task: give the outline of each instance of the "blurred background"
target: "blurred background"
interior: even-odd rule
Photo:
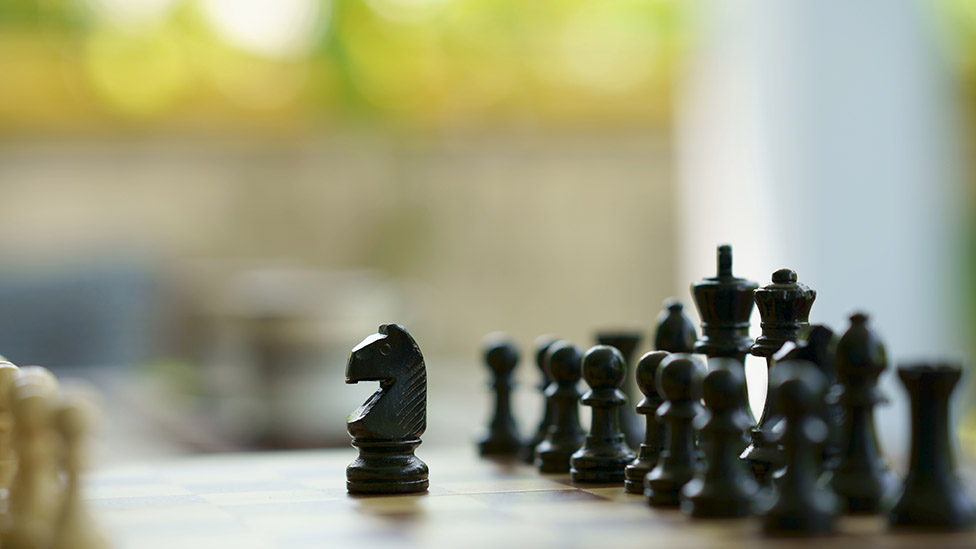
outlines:
[[[599,328],[638,328],[650,337],[663,299],[678,296],[697,324],[687,285],[715,272],[715,245],[733,243],[736,274],[766,284],[773,270],[789,266],[820,293],[811,318],[842,332],[855,309],[870,312],[895,364],[910,358],[974,357],[973,226],[972,130],[976,124],[976,5],[966,0],[869,0],[861,3],[739,0],[274,0],[3,0],[0,14],[0,352],[17,364],[37,364],[94,381],[106,395],[105,457],[115,461],[192,452],[346,446],[345,419],[376,387],[342,383],[348,350],[384,322],[403,323],[423,348],[430,376],[429,425],[424,444],[471,444],[489,417],[490,398],[479,346],[484,333],[503,329],[524,348],[515,408],[526,435],[534,429],[541,407],[530,342],[540,333],[558,334],[586,348]],[[907,413],[902,390],[889,370],[881,385],[893,402],[879,412],[885,448],[899,456],[907,447]],[[958,390],[963,446],[976,448],[976,418],[968,419],[973,384]],[[753,406],[762,407],[766,368],[749,362]]]

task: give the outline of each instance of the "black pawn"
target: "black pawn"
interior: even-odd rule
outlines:
[[[784,448],[785,473],[775,484],[769,498],[758,506],[763,518],[763,529],[769,535],[814,535],[830,533],[839,505],[837,497],[826,485],[817,482],[820,469],[818,464],[819,448],[827,434],[827,426],[817,414],[828,385],[825,376],[812,364],[806,361],[795,360],[781,363],[772,371],[770,384],[771,398],[784,419],[769,436],[773,442],[780,442]]]
[[[637,413],[645,416],[646,426],[644,440],[640,444],[637,458],[625,467],[625,490],[630,493],[641,494],[644,490],[644,479],[647,473],[656,465],[665,444],[665,429],[656,416],[656,410],[663,403],[663,399],[658,392],[656,382],[657,371],[660,363],[670,354],[664,351],[652,351],[644,355],[637,364],[636,371],[636,379],[637,385],[644,397],[638,404],[636,408]]]
[[[479,443],[480,455],[487,456],[515,455],[520,452],[522,445],[511,411],[510,397],[512,387],[511,374],[517,364],[519,356],[518,350],[512,342],[497,334],[487,336],[484,346],[484,358],[493,375],[492,388],[495,394],[494,413],[490,424],[488,433]]]
[[[692,284],[691,290],[701,321],[702,334],[695,344],[694,352],[706,355],[709,360],[709,369],[713,367],[713,359],[730,359],[719,361],[724,367],[741,370],[744,377],[745,358],[754,342],[749,335],[750,319],[754,305],[754,293],[758,286],[756,282],[734,276],[732,270],[732,248],[728,245],[720,245],[717,250],[717,276]],[[739,400],[741,410],[754,426],[756,422],[749,404],[747,385],[743,384]]]
[[[650,505],[675,506],[680,503],[680,492],[683,486],[692,479],[696,471],[698,461],[695,446],[695,434],[692,423],[701,409],[700,400],[701,381],[706,367],[695,357],[688,354],[673,354],[666,358],[659,367],[656,381],[658,390],[665,400],[655,414],[665,426],[667,443],[655,467],[645,477],[645,494]]]
[[[682,303],[672,298],[665,301],[663,305],[664,309],[658,316],[654,342],[655,349],[672,353],[693,353],[697,335],[693,324],[684,312],[684,307]]]
[[[544,412],[534,436],[523,448],[523,457],[529,463],[534,463],[537,453],[537,447],[544,439],[549,428],[553,421],[550,401],[546,396],[546,391],[552,381],[546,370],[544,362],[547,351],[551,345],[558,340],[552,335],[541,335],[534,342],[536,364],[541,374],[540,382],[537,386],[538,391],[543,395]]]
[[[787,342],[798,340],[802,331],[808,327],[808,318],[816,296],[816,291],[797,281],[797,273],[789,269],[780,269],[772,274],[772,283],[755,291],[755,301],[761,317],[762,333],[750,350],[752,355],[766,358],[768,371],[767,382],[768,389],[775,360],[772,356]],[[775,444],[768,444],[766,440],[769,429],[770,407],[769,390],[767,389],[767,397],[758,425],[751,431],[751,443],[742,454],[740,458],[749,462],[756,477],[760,484],[765,484],[768,480],[771,472],[782,463],[782,453]]]
[[[581,394],[578,388],[578,382],[581,377],[582,352],[579,348],[565,341],[558,341],[550,346],[546,355],[545,362],[550,377],[553,381],[545,392],[553,413],[553,421],[544,440],[538,445],[536,462],[541,473],[567,473],[570,469],[570,457],[582,446],[586,434],[580,424],[579,415],[579,402]]]
[[[631,404],[637,401],[634,383],[634,377],[630,373],[634,371],[632,358],[643,336],[640,332],[619,331],[597,333],[597,343],[601,345],[607,345],[617,348],[624,358],[626,370],[625,379],[622,389],[628,400],[628,405],[621,406],[619,410],[621,426],[629,446],[636,448],[642,440],[643,432],[640,419]]]
[[[570,475],[573,482],[590,483],[623,483],[625,466],[635,458],[634,453],[627,445],[620,427],[617,409],[626,403],[626,398],[619,388],[623,382],[626,371],[623,356],[616,348],[604,345],[597,345],[588,350],[584,356],[582,368],[583,376],[591,390],[584,394],[582,402],[592,409],[590,433],[586,436],[583,446],[572,455]]]
[[[838,343],[836,353],[836,366],[839,383],[831,389],[831,399],[843,407],[843,424],[839,459],[830,479],[831,486],[840,497],[845,510],[854,513],[874,513],[890,508],[898,486],[898,481],[880,450],[875,429],[874,412],[875,406],[887,401],[877,387],[878,378],[888,365],[884,346],[875,333],[869,328],[867,315],[859,313],[851,316],[851,326]]]
[[[892,527],[937,530],[956,530],[971,529],[976,521],[976,509],[956,475],[949,418],[949,405],[953,391],[962,375],[961,366],[945,364],[920,364],[898,367],[898,374],[910,397],[911,409],[911,441],[909,467],[902,495],[888,517]]]
[[[706,467],[682,488],[682,510],[693,517],[738,517],[750,514],[752,501],[759,489],[753,475],[738,458],[743,434],[753,425],[741,409],[739,399],[745,380],[744,373],[737,369],[722,368],[713,370],[706,375],[702,383],[702,396],[707,408],[696,417],[694,426],[700,433],[703,447],[706,451]]]

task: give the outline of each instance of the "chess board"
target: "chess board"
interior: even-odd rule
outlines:
[[[837,535],[828,539],[768,539],[760,533],[758,519],[692,521],[677,510],[649,508],[641,496],[625,494],[621,486],[576,487],[563,475],[539,475],[535,469],[521,463],[488,461],[478,458],[472,449],[421,448],[417,454],[429,464],[431,488],[427,494],[399,496],[349,496],[345,490],[344,467],[356,456],[353,449],[294,452],[214,455],[119,467],[91,474],[85,495],[97,519],[117,548],[266,548],[413,547],[630,547],[822,547],[826,542],[835,547],[974,547],[976,534],[888,533],[881,517],[840,518]]]

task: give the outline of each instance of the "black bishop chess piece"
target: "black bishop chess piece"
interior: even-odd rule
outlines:
[[[681,509],[693,517],[719,518],[744,516],[751,513],[751,506],[759,487],[753,475],[738,458],[743,434],[753,425],[741,408],[739,400],[745,380],[744,372],[730,368],[722,368],[709,371],[702,383],[702,395],[706,408],[694,419],[694,427],[699,431],[702,445],[706,453],[706,464],[704,470],[696,473],[693,479],[684,486],[681,492]]]
[[[614,346],[598,345],[589,349],[584,356],[582,367],[583,376],[590,388],[581,401],[592,410],[590,433],[586,436],[583,446],[572,455],[570,474],[573,482],[584,483],[623,483],[625,466],[635,458],[634,453],[627,444],[619,423],[619,415],[615,410],[626,403],[626,399],[619,387],[623,384],[625,372],[624,358]]]
[[[834,362],[834,331],[823,325],[811,325],[805,340],[785,343],[773,357],[776,363],[788,360],[805,360],[815,365],[827,379],[829,388],[835,386],[837,377]],[[822,469],[832,470],[836,465],[840,452],[840,439],[843,422],[843,411],[837,403],[832,400],[829,393],[822,404],[820,415],[828,427],[828,436],[822,446],[821,457]]]
[[[579,403],[581,395],[578,385],[581,376],[582,350],[566,341],[559,341],[552,344],[546,353],[545,362],[550,377],[553,381],[545,392],[552,410],[553,420],[545,438],[538,446],[536,462],[541,473],[568,473],[570,469],[570,458],[583,444],[586,434],[580,424],[579,413]]]
[[[775,362],[773,356],[786,342],[799,340],[802,331],[808,327],[808,318],[816,296],[816,291],[797,281],[797,273],[789,269],[780,269],[772,274],[772,283],[755,291],[755,301],[761,317],[762,333],[750,350],[752,355],[766,358],[770,380]],[[767,389],[767,398],[758,424],[750,433],[751,442],[740,457],[751,464],[753,472],[760,484],[765,485],[770,475],[782,462],[782,454],[777,445],[767,443],[771,412]]]
[[[744,376],[745,358],[754,343],[749,335],[750,319],[754,305],[754,294],[759,286],[756,282],[734,276],[732,270],[732,246],[722,245],[717,248],[717,276],[692,284],[691,290],[701,321],[702,334],[695,344],[694,352],[706,355],[709,360],[709,368],[720,367],[741,370]],[[739,400],[740,408],[752,424],[757,424],[749,404],[747,386],[743,384]]]
[[[654,341],[655,349],[672,353],[693,353],[697,336],[694,325],[684,312],[684,307],[682,303],[674,298],[670,298],[663,303],[664,310],[658,315]]]
[[[953,450],[952,432],[949,421],[951,396],[962,375],[962,366],[946,363],[905,365],[898,368],[898,375],[910,398],[911,418],[911,438],[909,466],[901,496],[889,515],[889,523],[896,528],[931,530],[971,530],[976,522],[976,508],[956,474]]]
[[[699,359],[689,354],[672,354],[663,360],[658,369],[657,382],[658,390],[665,400],[655,413],[666,429],[666,447],[660,454],[658,462],[645,478],[645,494],[651,506],[677,506],[680,502],[680,492],[683,486],[689,482],[697,471],[698,462],[695,444],[695,433],[692,422],[701,410],[700,400],[701,382],[705,368]]]
[[[633,448],[637,447],[642,439],[643,432],[640,419],[632,404],[637,401],[633,372],[633,356],[642,338],[642,333],[635,331],[617,330],[619,331],[602,331],[597,333],[596,338],[598,344],[611,346],[617,348],[624,358],[626,370],[624,383],[621,388],[627,398],[627,404],[618,408],[620,416],[621,427],[624,433],[629,446]]]
[[[637,458],[625,467],[625,490],[630,493],[642,494],[644,490],[644,479],[647,473],[656,465],[665,444],[665,429],[656,416],[656,411],[664,401],[658,391],[656,381],[657,371],[661,362],[670,354],[665,351],[653,351],[645,354],[639,361],[636,368],[636,379],[637,385],[644,397],[638,404],[636,408],[637,413],[644,416],[646,425],[644,440],[640,443]]]
[[[524,446],[522,451],[525,462],[534,463],[537,456],[536,451],[537,447],[544,439],[549,428],[553,421],[551,404],[545,393],[552,381],[548,374],[544,363],[547,351],[552,344],[556,342],[558,338],[550,335],[543,335],[536,338],[534,344],[536,364],[541,374],[540,384],[536,387],[543,397],[543,415],[532,439]]]
[[[851,326],[838,342],[836,352],[836,368],[839,382],[830,390],[829,401],[838,403],[843,409],[843,425],[839,458],[830,478],[831,487],[840,497],[845,511],[853,513],[874,513],[887,510],[892,504],[898,488],[898,481],[880,450],[875,429],[874,408],[886,400],[877,387],[878,379],[887,366],[886,352],[883,343],[868,325],[868,316],[862,313],[851,315]]]
[[[363,381],[378,381],[381,388],[347,418],[347,429],[352,438],[352,445],[359,450],[359,457],[346,468],[347,490],[352,493],[385,494],[422,492],[428,490],[428,466],[415,456],[414,452],[421,442],[420,437],[426,429],[427,380],[424,360],[416,341],[402,326],[395,324],[380,325],[377,333],[366,338],[352,350],[346,369],[346,383],[354,384]]]
[[[494,410],[487,434],[478,442],[480,454],[484,456],[509,456],[519,454],[523,446],[511,411],[511,391],[513,387],[511,375],[519,359],[519,353],[515,345],[501,334],[494,333],[486,336],[484,343],[484,359],[492,374],[493,379],[491,386],[495,395]]]
[[[756,505],[763,516],[763,530],[770,535],[822,535],[832,531],[839,508],[838,498],[826,484],[819,482],[819,449],[827,435],[827,426],[818,414],[828,386],[826,378],[815,365],[802,359],[780,362],[770,374],[770,399],[784,419],[768,435],[772,441],[783,444],[785,470],[783,476],[776,481],[766,500]]]

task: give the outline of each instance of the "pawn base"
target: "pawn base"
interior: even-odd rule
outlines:
[[[970,530],[976,527],[976,508],[964,489],[954,482],[946,482],[944,478],[942,482],[934,482],[927,486],[921,486],[917,484],[907,483],[903,495],[889,514],[889,523],[893,528],[938,531],[949,531]]]
[[[624,472],[625,476],[625,491],[634,494],[643,494],[644,490],[644,479],[649,472],[653,469],[656,464],[656,460],[651,460],[639,458],[627,465]]]
[[[633,453],[628,452],[626,447],[609,447],[607,452],[594,452],[590,449],[585,448],[573,454],[570,460],[570,472],[571,480],[575,483],[612,483],[616,484],[623,483],[625,479],[624,469],[634,458]]]
[[[646,476],[644,495],[651,506],[678,506],[680,502],[680,494],[682,487],[691,480],[695,472],[693,467],[679,467],[675,469],[664,470],[659,465]]]
[[[424,492],[429,488],[429,471],[427,465],[414,455],[414,451],[421,442],[420,438],[397,441],[353,438],[352,445],[360,451],[359,457],[347,467],[346,471],[348,492],[356,494],[398,494]]]

